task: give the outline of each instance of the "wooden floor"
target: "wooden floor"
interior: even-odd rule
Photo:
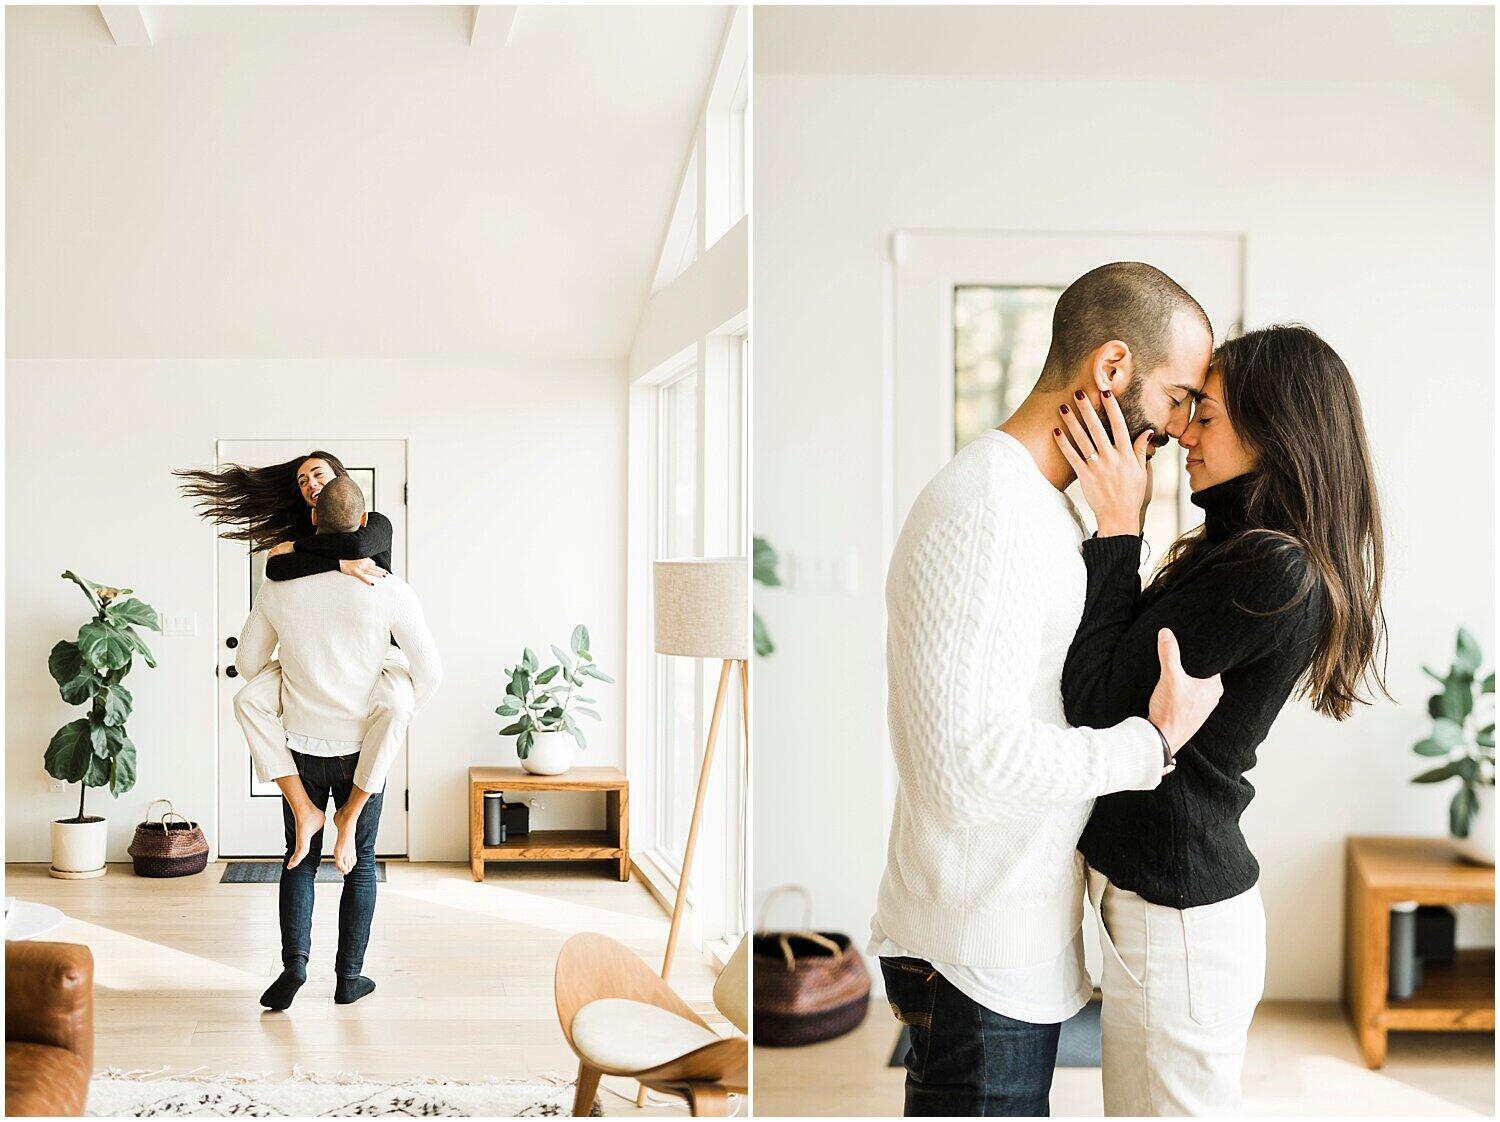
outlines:
[[[562,944],[578,931],[604,932],[659,966],[669,919],[639,880],[621,884],[598,863],[489,868],[484,884],[474,882],[465,864],[411,864],[391,860],[380,892],[364,971],[379,989],[351,1007],[332,1003],[339,884],[317,884],[309,980],[287,1013],[269,1013],[256,1000],[280,969],[276,884],[221,884],[222,863],[188,879],[153,880],[134,877],[129,865],[113,865],[105,877],[74,882],[50,878],[43,864],[7,865],[5,894],[58,906],[68,918],[61,928],[44,938],[88,944],[95,957],[96,1068],[157,1069],[289,1073],[294,1065],[318,1073],[354,1072],[377,1077],[425,1075],[455,1079],[532,1078],[553,1072],[571,1080],[577,1065],[560,1032],[553,1002],[553,963]],[[710,1001],[714,974],[695,951],[679,948],[672,984],[708,1023],[729,1029]],[[632,1107],[636,1084],[607,1078],[602,1098],[606,1114],[684,1114],[682,1107],[654,1097],[643,1112]]]
[[[1332,1003],[1263,1002],[1253,1023],[1243,1079],[1247,1116],[1403,1116],[1494,1115],[1495,1039],[1492,1033],[1393,1033],[1388,1064],[1378,1072],[1364,1068],[1344,1011]],[[874,1002],[862,1027],[842,1038],[814,1046],[789,1049],[755,1048],[753,1059],[756,1116],[900,1116],[904,1070],[886,1066],[899,1028],[884,1002]],[[1053,1085],[1050,1108],[1055,1116],[1099,1116],[1103,1111],[1099,1069],[1058,1068]]]

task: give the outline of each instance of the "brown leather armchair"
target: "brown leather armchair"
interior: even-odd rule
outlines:
[[[5,1104],[7,1116],[83,1116],[93,1064],[93,959],[89,948],[77,944],[32,941],[6,943],[6,1039]]]

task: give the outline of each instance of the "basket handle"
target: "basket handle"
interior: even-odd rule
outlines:
[[[175,809],[170,799],[162,798],[157,798],[150,803],[145,817],[145,824],[150,824],[151,820],[150,816],[155,806],[159,803],[166,803],[171,813]],[[165,814],[162,820],[165,821]]]
[[[174,810],[164,814],[160,823],[163,827],[164,835],[169,836],[169,830],[167,826],[167,818],[177,818],[187,825],[190,829],[196,828],[196,824],[179,813]]]
[[[812,901],[810,893],[805,886],[794,884],[780,885],[768,893],[763,902],[757,924],[757,931],[767,931],[766,920],[772,904],[783,894],[796,894],[802,898],[804,915],[802,930],[810,929],[812,925]]]
[[[778,935],[778,942],[789,971],[796,971],[796,960],[790,944],[791,937],[804,938],[822,946],[832,952],[835,962],[843,956],[845,950],[834,941],[812,930],[785,931]]]

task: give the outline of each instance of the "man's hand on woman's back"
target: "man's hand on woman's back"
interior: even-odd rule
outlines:
[[[1149,703],[1149,718],[1163,734],[1173,755],[1197,732],[1216,707],[1223,693],[1221,677],[1217,674],[1204,678],[1195,678],[1187,674],[1182,665],[1180,649],[1172,631],[1164,628],[1158,634],[1158,651],[1161,667],[1160,677]]]

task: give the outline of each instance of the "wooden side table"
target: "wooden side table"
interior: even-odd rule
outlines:
[[[1347,842],[1345,994],[1353,1026],[1367,1066],[1376,1069],[1384,1065],[1389,1031],[1494,1031],[1494,948],[1458,950],[1452,964],[1425,966],[1423,981],[1409,999],[1388,1000],[1390,919],[1391,904],[1410,900],[1422,905],[1491,904],[1495,902],[1495,869],[1464,861],[1448,839],[1403,837],[1352,837]]]
[[[621,770],[611,767],[575,767],[558,776],[535,775],[518,767],[473,767],[469,769],[470,805],[470,855],[473,880],[484,881],[484,861],[549,860],[610,860],[616,862],[619,881],[628,881],[630,874],[628,839],[628,781]],[[486,791],[523,792],[546,791],[603,791],[606,803],[606,828],[602,830],[533,830],[496,846],[485,846],[483,832],[483,796]]]

